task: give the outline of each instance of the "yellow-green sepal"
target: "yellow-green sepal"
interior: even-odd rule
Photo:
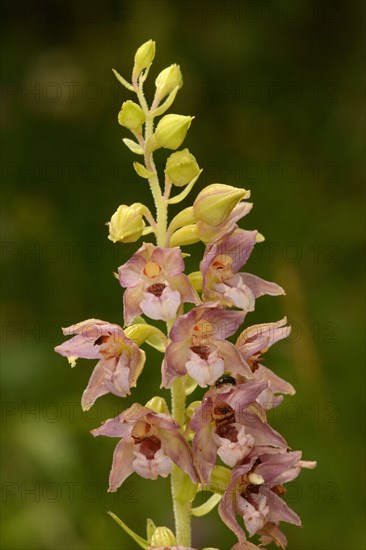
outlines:
[[[139,546],[145,550],[148,550],[149,546],[150,546],[147,540],[141,537],[137,534],[131,529],[119,518],[113,512],[109,511],[107,511],[108,515],[110,515],[115,522],[131,537]]]
[[[151,178],[154,174],[154,172],[149,171],[145,166],[140,163],[135,161],[134,163],[133,161],[133,166],[137,174],[141,177],[145,179],[147,179]]]
[[[120,83],[126,88],[130,91],[134,91],[134,89],[132,85],[125,79],[113,68],[112,69],[112,70],[115,76]]]
[[[205,515],[212,511],[220,501],[222,497],[220,494],[215,493],[204,503],[201,505],[197,507],[193,507],[191,510],[192,515],[198,517],[204,516]]]
[[[146,323],[143,318],[137,317],[134,321],[138,320],[139,322],[130,325],[124,329],[126,336],[139,346],[145,342],[154,348],[163,353],[165,353],[166,347],[168,343],[168,340],[165,334],[156,327],[152,325]]]

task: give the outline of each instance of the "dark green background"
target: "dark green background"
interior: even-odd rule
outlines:
[[[123,401],[113,396],[103,397],[87,416],[80,413],[79,400],[94,365],[82,359],[74,371],[52,348],[62,340],[60,327],[92,317],[122,323],[122,291],[111,273],[134,252],[136,245],[113,245],[107,238],[105,223],[120,203],[151,202],[146,186],[131,170],[132,155],[120,141],[128,135],[115,119],[121,103],[131,95],[114,81],[112,66],[129,78],[135,49],[150,37],[157,41],[157,53],[147,88],[151,91],[157,72],[175,61],[181,66],[185,82],[172,111],[196,116],[185,142],[204,170],[192,196],[207,183],[218,182],[251,188],[254,209],[241,226],[260,230],[266,237],[247,266],[249,271],[280,283],[287,291],[285,298],[262,298],[247,323],[276,320],[286,314],[294,327],[292,337],[269,352],[266,363],[294,384],[298,392],[273,413],[273,420],[294,449],[304,449],[304,458],[318,460],[317,470],[304,472],[289,489],[288,500],[304,521],[303,529],[284,525],[291,550],[360,550],[364,548],[363,407],[363,288],[361,284],[363,231],[362,180],[364,105],[364,1],[169,2],[165,1],[37,1],[9,0],[2,5],[3,147],[2,151],[4,280],[2,329],[3,471],[3,508],[2,549],[116,549],[133,550],[134,544],[104,512],[110,508],[143,536],[146,516],[172,527],[168,480],[144,481],[133,475],[116,496],[105,493],[115,440],[92,438],[88,431],[136,400],[144,402],[158,391],[160,358],[152,354],[133,396]],[[195,547],[214,546],[228,550],[235,540],[215,513],[193,521]],[[195,269],[203,247],[198,245],[188,265]]]

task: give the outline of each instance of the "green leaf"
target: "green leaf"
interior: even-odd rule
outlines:
[[[122,77],[116,70],[112,68],[112,70],[115,76],[120,83],[126,88],[131,91],[134,91],[132,84],[131,84]]]
[[[145,153],[144,152],[140,145],[131,139],[125,138],[122,140],[127,147],[134,153],[137,154],[142,155]]]
[[[207,514],[214,509],[217,504],[218,504],[222,497],[218,494],[213,494],[205,503],[197,507],[193,508],[192,508],[191,512],[193,516],[199,517],[203,516]]]
[[[133,531],[119,518],[113,512],[109,511],[107,511],[108,515],[110,515],[119,526],[135,541],[139,546],[145,550],[148,550],[149,546],[149,542],[138,535]]]
[[[137,174],[141,177],[145,179],[148,179],[154,175],[154,172],[147,170],[145,166],[137,162],[133,162],[133,166]]]

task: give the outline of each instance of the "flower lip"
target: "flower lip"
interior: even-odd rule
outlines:
[[[160,450],[161,446],[161,440],[154,436],[152,436],[145,439],[140,443],[139,452],[143,454],[148,460],[150,460],[154,459],[156,452]],[[138,444],[136,440],[134,444]]]
[[[146,291],[152,294],[157,297],[160,297],[162,294],[167,285],[163,283],[155,283],[147,288]]]
[[[195,345],[190,347],[191,351],[196,354],[202,359],[206,361],[208,360],[210,352],[210,348],[206,345]]]

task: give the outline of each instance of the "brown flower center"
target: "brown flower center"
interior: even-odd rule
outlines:
[[[224,425],[217,427],[216,432],[216,434],[220,437],[230,440],[232,442],[237,442],[238,440],[237,436],[238,434],[236,427],[232,424],[226,424],[228,425]]]
[[[161,447],[161,442],[157,437],[153,436],[142,441],[140,447],[139,452],[143,454],[148,460],[152,460],[154,458],[155,454]]]
[[[106,342],[108,339],[110,335],[110,334],[106,335],[102,335],[97,338],[94,342],[94,346],[96,345],[100,345]]]
[[[194,345],[196,346],[191,346],[190,349],[202,359],[206,361],[207,361],[210,353],[210,350],[208,346],[202,345]]]
[[[154,296],[159,297],[161,296],[164,289],[165,289],[166,285],[162,283],[155,283],[147,288],[147,292],[152,293]]]

